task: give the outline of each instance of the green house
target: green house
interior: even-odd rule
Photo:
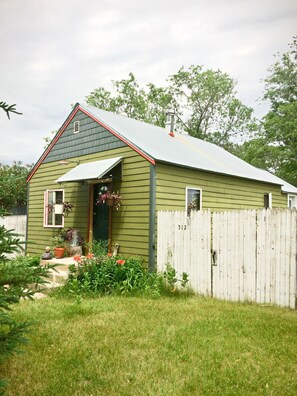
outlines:
[[[86,241],[97,239],[109,240],[110,250],[118,243],[120,254],[124,256],[133,255],[141,255],[150,268],[154,267],[155,255],[157,210],[186,210],[197,209],[224,210],[269,207],[286,207],[288,198],[281,188],[282,182],[271,175],[248,164],[215,145],[180,133],[174,133],[166,128],[162,128],[88,106],[76,104],[66,120],[36,164],[28,178],[28,226],[27,239],[35,243],[28,244],[28,253],[41,253],[60,228],[78,228]],[[121,194],[122,204],[118,211],[101,200],[106,190]],[[74,205],[72,212],[66,218],[60,210],[61,202],[69,202]]]

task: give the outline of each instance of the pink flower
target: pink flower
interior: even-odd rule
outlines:
[[[122,259],[116,261],[116,263],[120,265],[124,265],[125,264],[125,260],[120,260]]]
[[[112,253],[108,253],[108,255],[107,253],[108,257],[112,257]]]
[[[81,257],[77,255],[73,257],[73,261],[74,260],[78,262],[81,261]]]
[[[91,253],[88,253],[86,257],[88,258],[92,258],[95,256]]]

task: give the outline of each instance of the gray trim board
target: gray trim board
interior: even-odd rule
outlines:
[[[148,267],[151,272],[155,269],[155,238],[156,216],[156,169],[155,165],[151,164],[150,165],[150,191],[149,214],[149,254]]]

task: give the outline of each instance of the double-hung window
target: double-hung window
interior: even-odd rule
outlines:
[[[188,187],[186,187],[186,210],[188,215],[190,215],[190,212],[193,210],[201,210],[202,208],[202,190],[198,188]]]
[[[44,227],[63,227],[64,225],[63,207],[64,197],[64,190],[47,190],[44,194]]]

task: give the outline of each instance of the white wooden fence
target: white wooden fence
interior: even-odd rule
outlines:
[[[25,215],[14,215],[10,216],[0,217],[0,225],[4,225],[6,229],[10,230],[14,230],[15,233],[19,234],[19,237],[21,241],[25,241],[26,239],[26,230],[27,216]]]
[[[190,286],[198,293],[232,301],[254,301],[260,303],[268,303],[295,308],[296,298],[296,266],[297,244],[297,212],[288,209],[280,210],[276,209],[270,210],[252,210],[232,211],[211,213],[207,211],[192,212],[189,218],[185,212],[158,212],[158,230],[157,261],[158,271],[164,271],[167,263],[173,266],[179,273],[188,272],[190,280]]]

